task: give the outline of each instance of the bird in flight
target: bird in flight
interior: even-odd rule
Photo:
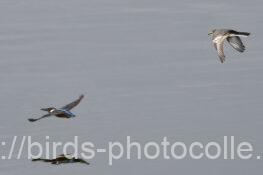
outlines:
[[[60,108],[51,107],[45,108],[40,109],[47,112],[49,112],[41,117],[37,118],[31,118],[27,119],[31,122],[34,122],[47,117],[55,116],[61,118],[71,118],[76,116],[70,111],[72,109],[79,104],[82,99],[83,99],[84,95],[80,95],[79,98],[72,102]]]
[[[239,32],[234,30],[228,29],[214,29],[207,35],[212,35],[212,39],[214,46],[218,53],[221,63],[222,63],[225,61],[224,46],[224,41],[227,40],[230,45],[236,50],[240,52],[244,52],[245,51],[245,47],[240,38],[241,37],[246,37],[250,35],[250,33],[246,32]]]
[[[84,160],[80,158],[71,157],[70,159],[68,154],[67,156],[63,154],[54,159],[44,159],[42,158],[32,159],[32,161],[41,161],[50,163],[54,165],[57,165],[71,163],[82,163],[87,165],[91,164],[89,163]]]

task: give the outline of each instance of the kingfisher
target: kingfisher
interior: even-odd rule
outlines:
[[[74,115],[70,110],[77,106],[84,97],[84,95],[83,94],[79,96],[79,98],[72,102],[60,108],[51,107],[45,108],[40,109],[43,111],[49,112],[48,113],[38,118],[31,118],[27,119],[31,122],[34,122],[39,120],[45,118],[49,117],[54,116],[61,118],[71,118],[75,117],[75,113]]]

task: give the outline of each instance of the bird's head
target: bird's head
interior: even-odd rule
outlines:
[[[212,35],[215,31],[215,29],[211,30],[208,34],[208,35]]]
[[[41,110],[51,113],[52,112],[57,109],[53,107],[49,107],[47,108],[42,108]]]

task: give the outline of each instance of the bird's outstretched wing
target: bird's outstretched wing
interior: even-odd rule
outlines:
[[[46,159],[39,158],[35,159],[32,159],[32,161],[39,161],[48,162],[52,162],[52,159]]]
[[[70,110],[79,104],[82,99],[83,99],[84,95],[80,95],[80,97],[76,100],[62,107],[62,109],[66,110]]]
[[[85,165],[89,165],[91,164],[83,159],[78,159],[80,163],[87,164]]]
[[[46,114],[41,117],[37,118],[31,118],[27,119],[31,122],[34,122],[39,120],[43,118],[50,117],[52,115],[50,114]]]
[[[215,49],[217,50],[217,44],[215,43],[213,43]]]
[[[228,37],[227,40],[231,46],[235,49],[240,52],[244,52],[245,51],[245,47],[242,42],[240,38],[241,37],[235,36],[231,36],[233,37]]]
[[[224,43],[225,39],[229,36],[225,35],[223,36],[215,42],[216,46],[216,49],[218,53],[218,55],[220,59],[221,63],[224,63],[225,59],[224,48]]]

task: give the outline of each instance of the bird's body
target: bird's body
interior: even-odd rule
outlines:
[[[62,109],[57,109],[58,113],[59,114],[54,115],[57,117],[64,118],[70,118],[75,117],[75,114],[74,114],[70,111]]]
[[[211,35],[212,35],[212,39],[214,46],[218,53],[219,58],[222,63],[225,61],[225,56],[223,48],[224,46],[224,41],[227,40],[231,46],[235,49],[240,52],[244,52],[245,51],[245,47],[240,38],[241,37],[246,37],[250,35],[250,33],[244,32],[239,32],[234,30],[228,29],[214,29],[213,31],[208,34]]]
[[[79,104],[82,99],[83,99],[84,95],[81,95],[77,100],[73,101],[73,102],[66,105],[61,108],[50,107],[48,108],[42,108],[41,110],[48,112],[48,114],[42,116],[42,117],[34,119],[33,118],[27,119],[31,122],[34,122],[43,118],[49,117],[51,116],[55,116],[61,118],[71,118],[76,116],[70,111],[70,110]]]
[[[40,110],[46,111],[51,115],[53,115],[60,118],[71,118],[76,116],[71,112],[71,111],[60,108],[59,109],[53,108],[44,108]]]

